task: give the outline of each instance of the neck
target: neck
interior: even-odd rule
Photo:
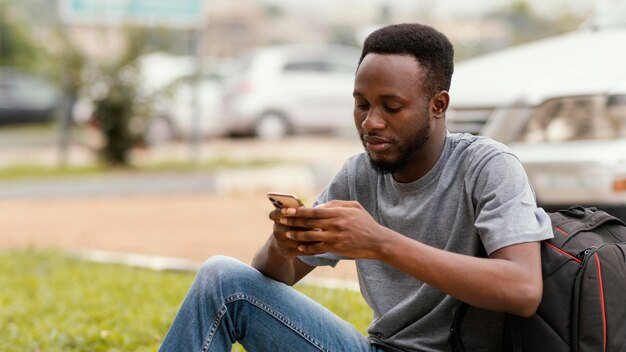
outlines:
[[[400,183],[407,183],[415,181],[427,174],[435,165],[439,159],[444,149],[446,137],[446,130],[444,129],[432,134],[427,144],[422,148],[414,153],[407,167],[402,170],[392,174],[394,180]]]

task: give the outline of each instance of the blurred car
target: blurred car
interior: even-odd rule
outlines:
[[[607,88],[626,76],[626,2],[621,2],[618,6],[593,17],[578,30],[571,32],[469,59],[456,64],[452,81],[450,109],[447,118],[448,128],[452,131],[459,131],[477,134],[497,107],[514,105],[527,94],[536,95],[547,87],[553,92],[563,95],[580,94],[595,94],[595,92],[606,92]],[[574,93],[572,86],[579,90]]]
[[[214,73],[202,74],[196,81],[193,76],[183,77],[171,84],[170,95],[158,102],[155,107],[155,113],[148,125],[146,133],[146,139],[149,144],[157,144],[174,139],[188,139],[196,137],[203,138],[219,135],[221,131],[218,118],[222,92],[221,83],[221,76]]]
[[[577,204],[596,207],[606,211],[626,221],[626,79],[622,85],[606,94],[564,96],[552,97],[535,106],[518,106],[506,108],[495,113],[483,130],[484,134],[509,145],[522,162],[536,194],[539,205],[550,212],[566,208],[570,205]]]
[[[51,120],[55,111],[59,106],[61,101],[61,96],[57,87],[45,79],[10,68],[2,68],[0,71],[0,124],[12,123],[46,122]]]
[[[449,130],[467,132],[489,136],[510,146],[522,162],[534,189],[538,203],[550,212],[576,204],[598,207],[626,220],[626,64],[626,2],[622,2],[618,7],[595,17],[580,30],[493,53],[465,61],[456,66],[451,88],[451,103],[447,121]]]
[[[352,94],[355,73],[360,52],[357,48],[345,46],[320,44],[304,44],[277,46],[260,48],[241,58],[241,68],[239,72],[226,80],[220,120],[220,125],[224,133],[232,135],[253,135],[267,139],[275,139],[294,133],[320,131],[330,131],[341,133],[353,130],[352,110],[354,105]]]
[[[137,88],[142,100],[148,103],[150,108],[150,115],[147,122],[143,123],[145,141],[149,144],[158,144],[170,141],[174,139],[185,139],[193,136],[204,137],[219,134],[217,123],[218,108],[221,102],[221,81],[223,74],[219,73],[219,67],[222,63],[210,58],[204,58],[204,66],[201,74],[196,75],[198,68],[197,58],[192,56],[180,56],[162,52],[155,52],[143,56],[138,59],[138,64],[140,76]],[[88,123],[92,117],[94,108],[93,98],[94,94],[87,89],[82,95],[74,107],[74,120],[80,123]]]

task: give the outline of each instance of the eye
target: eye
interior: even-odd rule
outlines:
[[[370,106],[368,102],[364,101],[355,100],[355,104],[354,105],[355,109],[361,110],[365,110],[369,109],[369,105]]]
[[[397,113],[401,111],[402,110],[402,106],[393,106],[385,105],[384,108],[386,112],[391,113]]]

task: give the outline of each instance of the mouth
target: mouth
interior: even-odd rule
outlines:
[[[390,147],[392,143],[390,140],[378,136],[366,135],[362,139],[367,150],[372,153],[380,153],[386,150]]]

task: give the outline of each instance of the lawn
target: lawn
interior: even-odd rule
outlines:
[[[25,164],[18,164],[2,167],[0,167],[0,181],[7,180],[16,180],[48,178],[58,178],[79,177],[108,174],[131,173],[140,173],[177,171],[190,172],[210,172],[218,170],[230,169],[264,167],[288,164],[296,164],[296,162],[290,162],[277,159],[271,159],[239,160],[224,158],[209,159],[195,164],[183,161],[168,161],[156,162],[148,165],[121,167],[108,167],[103,164],[99,164],[83,166],[54,167]]]
[[[156,351],[193,279],[193,273],[158,272],[115,265],[98,264],[74,259],[53,251],[20,250],[0,253],[0,351]],[[357,292],[299,285],[298,289],[317,300],[364,332],[371,318],[371,312]]]

